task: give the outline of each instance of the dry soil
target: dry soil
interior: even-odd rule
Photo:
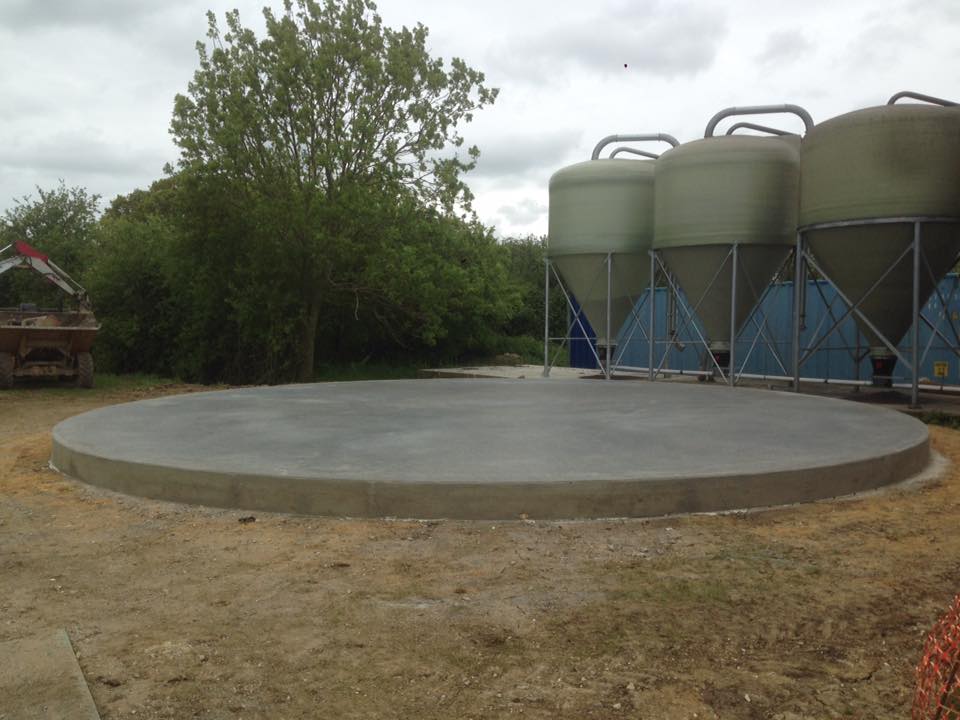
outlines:
[[[926,632],[960,587],[960,477],[954,464],[933,482],[853,500],[834,501],[748,514],[586,522],[414,522],[329,519],[222,511],[134,499],[97,491],[49,470],[50,429],[64,417],[98,406],[194,388],[181,386],[111,391],[28,388],[0,396],[0,642],[59,627],[67,629],[103,719],[117,718],[578,718],[773,718],[779,720],[909,717],[914,671]],[[933,427],[934,447],[954,463],[960,459],[960,433]]]

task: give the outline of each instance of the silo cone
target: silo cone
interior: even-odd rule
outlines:
[[[619,330],[629,317],[632,309],[647,285],[642,279],[649,275],[649,259],[645,254],[620,252],[614,255],[611,280],[610,325],[612,338],[608,341],[606,336],[607,322],[607,253],[591,253],[567,255],[556,255],[551,258],[566,287],[572,294],[582,309],[582,314],[589,322],[597,335],[597,345],[603,349],[609,344],[615,346]]]
[[[720,368],[729,368],[731,346],[795,243],[799,184],[799,136],[789,135],[770,137],[729,135],[693,141],[663,154],[656,167],[655,235],[654,246],[684,292],[702,324],[708,347]],[[733,302],[733,337],[731,337],[731,296],[733,280],[732,245],[737,244],[737,290]],[[763,106],[753,111],[772,111]]]
[[[679,286],[684,289],[691,306],[699,302],[696,313],[701,322],[710,349],[720,367],[726,368],[729,362],[731,315],[732,267],[731,245],[706,245],[662,249],[661,253],[664,263],[673,273]],[[743,243],[738,248],[738,271],[737,290],[734,305],[736,333],[740,333],[760,298],[788,256],[791,248],[785,245]],[[726,259],[723,269],[717,272]]]
[[[887,218],[957,218],[956,222],[924,222],[921,246],[930,270],[922,262],[918,286],[921,305],[926,303],[940,279],[952,268],[960,253],[960,108],[934,105],[890,104],[847,113],[819,124],[806,138],[801,153],[800,225]],[[864,225],[806,231],[805,236],[810,253],[841,292],[863,312],[890,343],[898,344],[912,325],[913,255],[908,251],[896,266],[864,300],[864,295],[911,244],[915,235],[912,221],[895,224]],[[875,384],[890,386],[897,357],[858,316],[854,316],[869,345]]]
[[[648,285],[650,248],[653,228],[653,160],[602,159],[583,162],[560,170],[551,177],[549,188],[550,197],[548,243],[548,256],[597,334],[597,344],[602,347],[615,344],[617,334],[629,316],[635,303]],[[607,256],[613,252],[610,289],[611,299],[610,325],[611,337],[607,338]]]

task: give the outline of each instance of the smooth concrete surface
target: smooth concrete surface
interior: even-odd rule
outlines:
[[[0,642],[0,720],[101,720],[94,703],[66,631],[60,629],[29,638]]]
[[[316,384],[232,390],[169,397],[108,407],[68,419],[54,428],[52,462],[56,468],[87,483],[134,495],[228,508],[342,516],[503,519],[648,516],[684,512],[717,511],[800,502],[852,493],[903,480],[922,470],[929,461],[927,426],[908,416],[885,409],[833,399],[720,386],[585,380],[435,380]]]

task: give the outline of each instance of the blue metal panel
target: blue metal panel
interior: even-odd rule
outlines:
[[[758,311],[738,339],[736,350],[738,366],[747,358],[745,373],[781,376],[792,374],[791,353],[793,282],[772,285]],[[867,380],[871,377],[870,359],[865,357],[858,365],[852,358],[864,352],[866,345],[852,318],[848,316],[839,328],[801,368],[801,376],[826,379]],[[657,288],[656,293],[656,329],[655,366],[659,366],[664,355],[663,368],[684,371],[697,371],[705,361],[704,350],[694,329],[685,319],[690,307],[683,301],[677,311],[678,325],[677,343],[666,346],[667,288]],[[807,311],[805,328],[801,334],[804,347],[808,346],[815,333],[821,334],[845,313],[847,307],[826,281],[809,280],[807,290]],[[960,385],[960,362],[941,337],[932,337],[933,332],[923,323],[920,331],[921,377],[939,383]],[[936,324],[944,335],[959,346],[946,316],[960,325],[960,277],[951,273],[940,282],[939,291],[948,304],[945,312],[935,292],[923,309],[925,316]],[[620,366],[647,367],[649,345],[631,317],[619,333],[618,352]],[[571,344],[571,365],[575,367],[596,367],[596,362],[583,340],[578,340],[582,349],[575,351]],[[780,355],[782,367],[769,347],[761,340],[751,349],[764,316],[768,333]],[[909,382],[909,369],[898,364],[895,370],[895,382]],[[947,362],[947,378],[935,379],[934,363]],[[909,332],[900,342],[899,351],[909,358],[911,337]],[[649,308],[638,304],[637,314],[648,322]]]
[[[579,318],[581,323],[574,323],[574,318],[581,308],[571,293],[570,298],[573,308],[568,308],[568,325],[573,322],[569,343],[570,363],[571,367],[591,369],[599,369],[596,359],[596,334],[585,315],[581,313]],[[586,332],[586,336],[581,328],[581,324]]]

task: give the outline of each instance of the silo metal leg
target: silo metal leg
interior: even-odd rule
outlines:
[[[795,246],[794,269],[793,321],[792,353],[793,357],[793,392],[799,392],[800,376],[800,343],[802,306],[802,286],[805,281],[803,277],[803,247],[802,234],[798,232]]]
[[[550,310],[549,306],[550,286],[550,262],[548,258],[544,258],[545,272],[544,316],[544,360],[543,377],[549,377],[550,370],[549,351],[549,322]]]
[[[650,263],[650,278],[649,291],[650,295],[649,322],[648,345],[648,378],[651,382],[655,379],[654,360],[654,348],[656,339],[655,328],[655,323],[656,319],[655,310],[656,286],[655,287],[656,267],[656,262],[654,251],[649,251]]]
[[[728,382],[731,387],[735,385],[736,381],[735,365],[736,359],[735,347],[736,339],[736,307],[738,272],[738,244],[734,243],[732,247],[732,266],[731,287],[730,310],[730,340],[729,353]]]
[[[607,258],[607,283],[606,306],[606,337],[605,360],[605,379],[610,381],[611,377],[611,326],[612,298],[612,253],[608,253]]]
[[[921,250],[921,223],[917,220],[914,224],[913,253],[912,318],[912,369],[911,408],[919,408],[919,371],[920,310],[919,289]]]

